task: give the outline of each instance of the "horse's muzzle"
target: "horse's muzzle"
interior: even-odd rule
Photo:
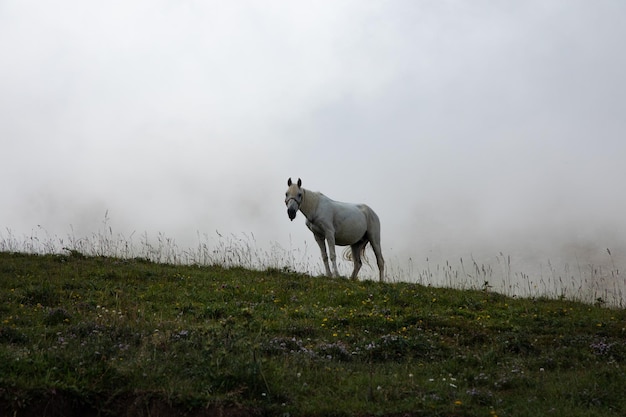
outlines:
[[[292,207],[289,207],[287,210],[288,216],[292,222],[295,218],[297,213],[297,210]]]

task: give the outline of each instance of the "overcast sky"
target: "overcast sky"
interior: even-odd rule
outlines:
[[[181,246],[196,246],[199,234],[250,233],[262,247],[274,241],[284,247],[316,247],[301,215],[290,223],[283,200],[287,177],[302,178],[304,186],[338,200],[368,203],[381,217],[384,251],[389,259],[423,259],[436,253],[452,258],[481,251],[492,253],[567,247],[620,247],[626,232],[626,105],[625,2],[620,0],[462,1],[158,1],[49,1],[1,0],[0,5],[0,139],[2,162],[0,224],[3,233],[28,234],[40,226],[52,235],[87,235],[101,228],[106,211],[114,232],[169,236]]]

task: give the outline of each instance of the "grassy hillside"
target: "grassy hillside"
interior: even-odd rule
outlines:
[[[223,415],[342,416],[390,415],[431,416],[622,416],[626,414],[626,311],[561,300],[514,299],[488,292],[434,288],[406,283],[383,284],[316,277],[275,270],[261,272],[235,268],[175,266],[144,261],[83,256],[75,251],[65,256],[0,253],[0,415],[37,416],[115,416]]]

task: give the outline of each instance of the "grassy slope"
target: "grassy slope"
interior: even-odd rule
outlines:
[[[0,253],[0,414],[35,415],[45,405],[49,415],[60,406],[101,415],[143,415],[164,413],[166,409],[198,415],[208,414],[217,407],[236,415],[263,413],[271,415],[359,415],[508,416],[550,415],[575,416],[623,416],[626,412],[626,312],[561,300],[513,299],[491,293],[425,287],[413,284],[383,284],[314,277],[286,272],[165,265],[133,260],[71,256],[40,256]]]

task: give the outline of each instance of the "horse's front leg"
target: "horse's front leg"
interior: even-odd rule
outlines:
[[[330,254],[330,260],[332,264],[333,270],[333,274],[335,277],[339,277],[339,274],[336,262],[336,255],[335,240],[334,231],[330,232],[327,232],[326,236],[326,240],[328,243],[328,247]]]
[[[315,239],[318,244],[320,248],[321,253],[326,272],[326,275],[330,277],[331,275],[331,271],[329,265],[328,256],[326,248],[326,244],[325,237],[314,234]]]

